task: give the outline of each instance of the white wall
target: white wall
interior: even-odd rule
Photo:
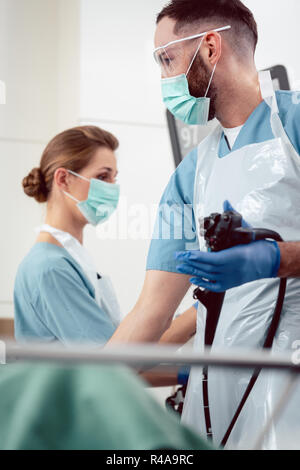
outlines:
[[[75,0],[0,0],[0,74],[7,86],[7,106],[0,106],[0,140],[1,182],[0,187],[1,221],[0,242],[1,252],[0,293],[0,316],[12,316],[13,312],[12,302],[14,278],[18,266],[24,256],[34,242],[35,236],[33,229],[43,221],[44,209],[25,196],[21,187],[21,181],[33,167],[38,165],[42,151],[49,139],[65,127],[72,126],[77,123],[79,104],[79,74],[77,73],[79,61],[79,3]]]
[[[14,277],[19,263],[34,241],[33,228],[42,221],[43,211],[35,202],[26,198],[21,189],[21,180],[31,168],[37,164],[43,148],[51,137],[63,129],[79,123],[93,123],[112,131],[120,139],[119,162],[122,195],[128,197],[128,204],[138,202],[150,207],[159,201],[162,192],[174,168],[160,93],[159,73],[152,57],[155,16],[166,0],[49,0],[0,0],[0,78],[7,82],[7,105],[0,108],[0,155],[2,166],[0,193],[2,223],[0,237],[2,267],[0,277],[0,315],[12,315],[12,297]],[[298,61],[298,20],[300,12],[300,0],[246,0],[247,5],[252,8],[259,24],[260,41],[257,53],[257,66],[261,68],[281,63],[287,66],[291,72],[295,88],[300,77],[300,65]],[[100,240],[98,231],[88,228],[86,235],[87,248],[94,254],[99,270],[110,274],[118,291],[123,312],[127,313],[136,300],[142,286],[149,240]],[[129,222],[135,217],[131,214]]]
[[[155,27],[155,15],[164,3],[160,0],[148,2],[137,0],[124,1],[114,0],[108,3],[101,0],[81,0],[81,91],[80,122],[98,125],[114,133],[120,140],[119,160],[120,182],[123,196],[127,198],[130,212],[131,204],[141,204],[150,211],[151,206],[158,203],[169,178],[174,169],[169,139],[166,128],[165,116],[160,91],[159,70],[153,59],[153,35]],[[99,269],[109,273],[117,289],[123,313],[127,314],[136,301],[143,283],[149,240],[100,240],[93,229],[88,229],[86,242],[96,259]],[[152,228],[149,221],[147,230],[148,238],[151,236]],[[129,220],[129,226],[133,221],[133,215]],[[99,236],[102,228],[98,229]]]
[[[299,0],[245,0],[244,2],[253,12],[258,24],[259,34],[259,42],[256,57],[256,61],[258,69],[262,69],[279,64],[287,66],[291,81],[291,86],[295,89],[300,89],[300,66],[298,50],[299,38],[299,27],[300,5]]]

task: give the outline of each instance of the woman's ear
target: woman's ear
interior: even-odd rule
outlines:
[[[60,168],[56,170],[54,177],[54,181],[58,188],[64,191],[68,191],[69,187],[69,179],[70,175],[67,170],[63,168]]]

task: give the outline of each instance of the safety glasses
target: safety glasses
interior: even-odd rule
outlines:
[[[189,65],[192,63],[200,48],[204,38],[210,31],[219,32],[231,29],[230,25],[212,30],[202,33],[177,40],[171,42],[154,50],[154,59],[160,67],[163,79],[179,75],[185,73],[186,75],[189,71]]]

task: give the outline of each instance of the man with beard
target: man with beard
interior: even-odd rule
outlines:
[[[300,337],[300,255],[300,220],[299,216],[300,198],[299,184],[300,176],[300,119],[299,93],[274,92],[270,75],[266,72],[258,74],[254,59],[258,37],[257,26],[252,13],[240,0],[173,0],[158,14],[154,56],[161,69],[163,100],[175,117],[191,125],[203,125],[213,118],[218,119],[218,126],[182,163],[172,177],[162,198],[155,235],[150,248],[145,284],[138,303],[113,337],[113,341],[126,342],[157,341],[170,324],[173,313],[192,284],[216,292],[227,292],[214,342],[213,348],[262,349],[273,315],[280,277],[289,279],[281,320],[273,345],[273,351],[292,351]],[[203,404],[203,379],[201,370],[192,370],[182,419],[201,433],[209,435],[217,445],[221,443],[254,372],[209,370],[208,392],[210,407],[209,420]],[[207,253],[201,229],[203,219],[213,213],[219,213],[234,206],[250,225],[279,232],[287,243],[278,244],[270,241],[260,241],[216,253]],[[260,430],[270,418],[285,385],[282,375],[262,372],[229,438],[228,447],[247,448],[253,444]],[[291,399],[285,413],[277,423],[273,423],[262,447],[268,449],[286,448],[287,436],[299,431],[300,413],[296,399]],[[206,313],[199,305],[196,347],[203,350]],[[185,228],[177,235],[183,220]]]

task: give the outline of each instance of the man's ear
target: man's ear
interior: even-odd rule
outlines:
[[[205,44],[207,51],[207,60],[210,62],[211,66],[215,66],[218,62],[220,59],[222,52],[222,38],[220,34],[217,32],[213,31],[209,33],[208,33],[205,39]]]

